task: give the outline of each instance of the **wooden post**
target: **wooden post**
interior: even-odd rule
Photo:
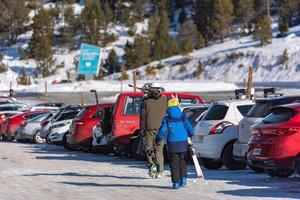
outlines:
[[[81,105],[84,105],[84,95],[82,91],[81,94]]]
[[[47,103],[48,101],[48,94],[47,81],[45,81],[45,99]]]
[[[134,70],[132,71],[133,75],[133,85],[134,87],[133,88],[135,93],[136,91],[136,71]]]
[[[250,99],[251,97],[252,84],[253,78],[253,66],[250,66],[249,69],[248,80],[247,91],[247,95]]]

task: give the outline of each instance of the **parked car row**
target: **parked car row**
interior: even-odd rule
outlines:
[[[195,128],[195,135],[193,139],[195,146],[204,167],[211,169],[218,169],[225,165],[225,167],[231,170],[241,170],[249,166],[254,172],[267,172],[270,176],[287,177],[291,175],[295,170],[300,173],[300,119],[298,114],[300,106],[300,96],[284,96],[273,93],[269,95],[265,94],[264,98],[257,98],[253,101],[244,99],[216,102],[213,103]]]
[[[284,96],[273,92],[271,94],[265,93],[264,97],[250,100],[237,93],[237,99],[212,102],[209,106],[197,95],[182,93],[177,94],[181,104],[181,108],[195,128],[195,134],[193,138],[193,142],[204,167],[210,169],[218,169],[224,166],[230,170],[241,170],[249,166],[254,172],[267,172],[270,176],[287,177],[296,171],[300,174],[300,102],[300,96]],[[113,152],[117,155],[125,156],[129,155],[137,159],[145,159],[144,141],[140,132],[140,111],[143,100],[143,92],[121,92],[115,102],[96,105],[78,106],[66,106],[59,104],[36,105],[44,109],[11,110],[2,112],[16,112],[15,115],[9,117],[1,124],[0,139],[24,141],[31,140],[37,143],[50,143],[64,146],[68,151],[82,150],[90,152]],[[167,97],[171,97],[172,93],[163,92]],[[168,157],[167,148],[164,155]]]

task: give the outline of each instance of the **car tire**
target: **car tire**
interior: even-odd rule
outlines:
[[[75,151],[78,149],[76,148],[75,147],[68,144],[66,138],[66,133],[63,138],[63,141],[62,142],[65,149],[69,151]]]
[[[139,146],[140,138],[141,136],[138,137],[134,138],[131,142],[130,151],[131,149],[131,155],[134,159],[139,160],[146,160],[146,153],[144,149],[143,138],[141,144],[140,143],[140,147]],[[138,148],[141,148],[139,150],[139,151],[138,153]]]
[[[233,151],[233,147],[234,141],[231,141],[225,146],[223,150],[221,159],[226,168],[230,170],[242,170],[246,168],[247,167],[247,163],[242,161],[238,161],[234,159]]]
[[[248,164],[249,168],[254,172],[257,173],[265,173],[265,170],[262,168],[258,167]]]
[[[215,160],[207,158],[201,158],[201,162],[206,169],[210,169],[215,170],[220,169],[223,165],[222,161],[220,160]]]
[[[296,162],[296,166],[295,167],[298,174],[300,177],[300,154],[297,158]]]
[[[265,169],[266,173],[271,177],[286,178],[287,178],[293,174],[295,170],[291,169]]]
[[[33,141],[37,144],[42,144],[46,143],[46,140],[41,138],[40,133],[40,131],[36,131],[34,135],[33,136]]]

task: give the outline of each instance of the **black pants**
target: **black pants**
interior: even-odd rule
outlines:
[[[171,175],[172,183],[177,182],[179,183],[182,177],[187,177],[187,166],[185,158],[186,152],[181,152],[183,153],[171,153],[170,156],[170,161]]]

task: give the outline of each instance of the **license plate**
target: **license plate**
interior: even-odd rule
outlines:
[[[261,154],[261,148],[255,148],[252,153],[252,155],[256,156]]]

